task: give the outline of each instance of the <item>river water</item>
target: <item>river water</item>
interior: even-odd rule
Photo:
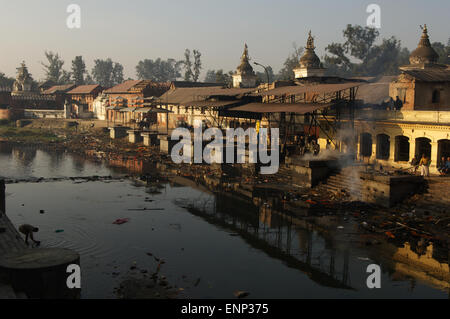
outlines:
[[[29,223],[41,228],[36,236],[42,247],[57,247],[74,249],[81,254],[82,280],[82,298],[115,298],[114,289],[130,272],[130,266],[134,265],[151,273],[155,271],[158,264],[154,257],[164,259],[161,270],[171,285],[184,288],[183,296],[194,298],[232,298],[235,290],[248,291],[251,298],[449,298],[448,284],[431,278],[426,272],[383,259],[373,248],[359,245],[345,238],[338,229],[325,230],[294,218],[284,218],[275,213],[261,210],[247,203],[169,182],[156,191],[122,176],[128,172],[124,169],[93,162],[62,152],[47,151],[29,147],[18,147],[0,143],[0,176],[12,179],[97,176],[112,176],[116,178],[105,181],[67,180],[37,183],[23,182],[7,185],[7,214],[17,227],[23,223]],[[380,289],[369,289],[366,284],[368,264],[378,263],[382,269]],[[430,260],[448,268],[448,263],[432,255]],[[122,225],[112,224],[118,218],[129,218],[129,222]]]

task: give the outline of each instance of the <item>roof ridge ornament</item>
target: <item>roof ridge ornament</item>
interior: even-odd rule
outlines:
[[[310,29],[308,36],[306,48],[309,49],[313,50],[315,49],[314,42],[314,38],[311,33],[311,31]]]

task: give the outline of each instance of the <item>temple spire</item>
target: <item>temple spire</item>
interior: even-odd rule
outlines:
[[[251,67],[250,60],[247,43],[244,44],[244,49],[243,53],[241,57],[241,62],[233,76],[233,87],[256,87],[256,76],[252,66]]]
[[[316,49],[315,48],[314,43],[314,38],[312,36],[311,31],[310,29],[308,36],[306,48],[312,50]]]
[[[427,64],[433,64],[437,63],[439,56],[436,52],[432,47],[430,41],[428,33],[427,25],[425,24],[419,27],[422,29],[422,34],[417,48],[411,53],[410,58],[410,65]]]

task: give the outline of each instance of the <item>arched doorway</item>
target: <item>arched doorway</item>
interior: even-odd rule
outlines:
[[[431,158],[431,140],[427,138],[423,137],[419,138],[416,138],[416,144],[415,151],[415,155],[419,157],[420,158],[424,154],[429,158]]]
[[[440,162],[442,157],[444,157],[447,159],[449,156],[450,158],[450,140],[448,139],[443,139],[438,141],[438,156],[437,160],[438,164]]]
[[[389,159],[390,151],[390,138],[388,135],[384,134],[378,134],[377,137],[376,154],[376,158],[379,159],[385,160]]]
[[[372,154],[372,135],[369,133],[362,133],[360,136],[360,155],[363,157],[370,157]]]
[[[409,161],[410,147],[409,138],[405,136],[396,136],[395,139],[395,156],[394,160],[397,162],[402,161]]]

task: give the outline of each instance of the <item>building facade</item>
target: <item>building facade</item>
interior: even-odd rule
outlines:
[[[410,64],[400,68],[401,74],[389,84],[389,94],[391,99],[396,101],[394,109],[370,108],[357,109],[354,116],[354,123],[356,147],[356,157],[361,161],[389,166],[400,169],[410,169],[412,157],[420,157],[424,155],[431,159],[430,172],[436,173],[442,157],[450,157],[450,69],[448,65],[442,65],[437,63],[438,56],[431,46],[426,26],[425,26],[417,49],[411,53]],[[325,148],[327,138],[324,134],[321,134],[320,145]],[[364,95],[356,98],[364,100]],[[354,135],[350,133],[349,138]],[[346,123],[350,124],[350,120]]]

